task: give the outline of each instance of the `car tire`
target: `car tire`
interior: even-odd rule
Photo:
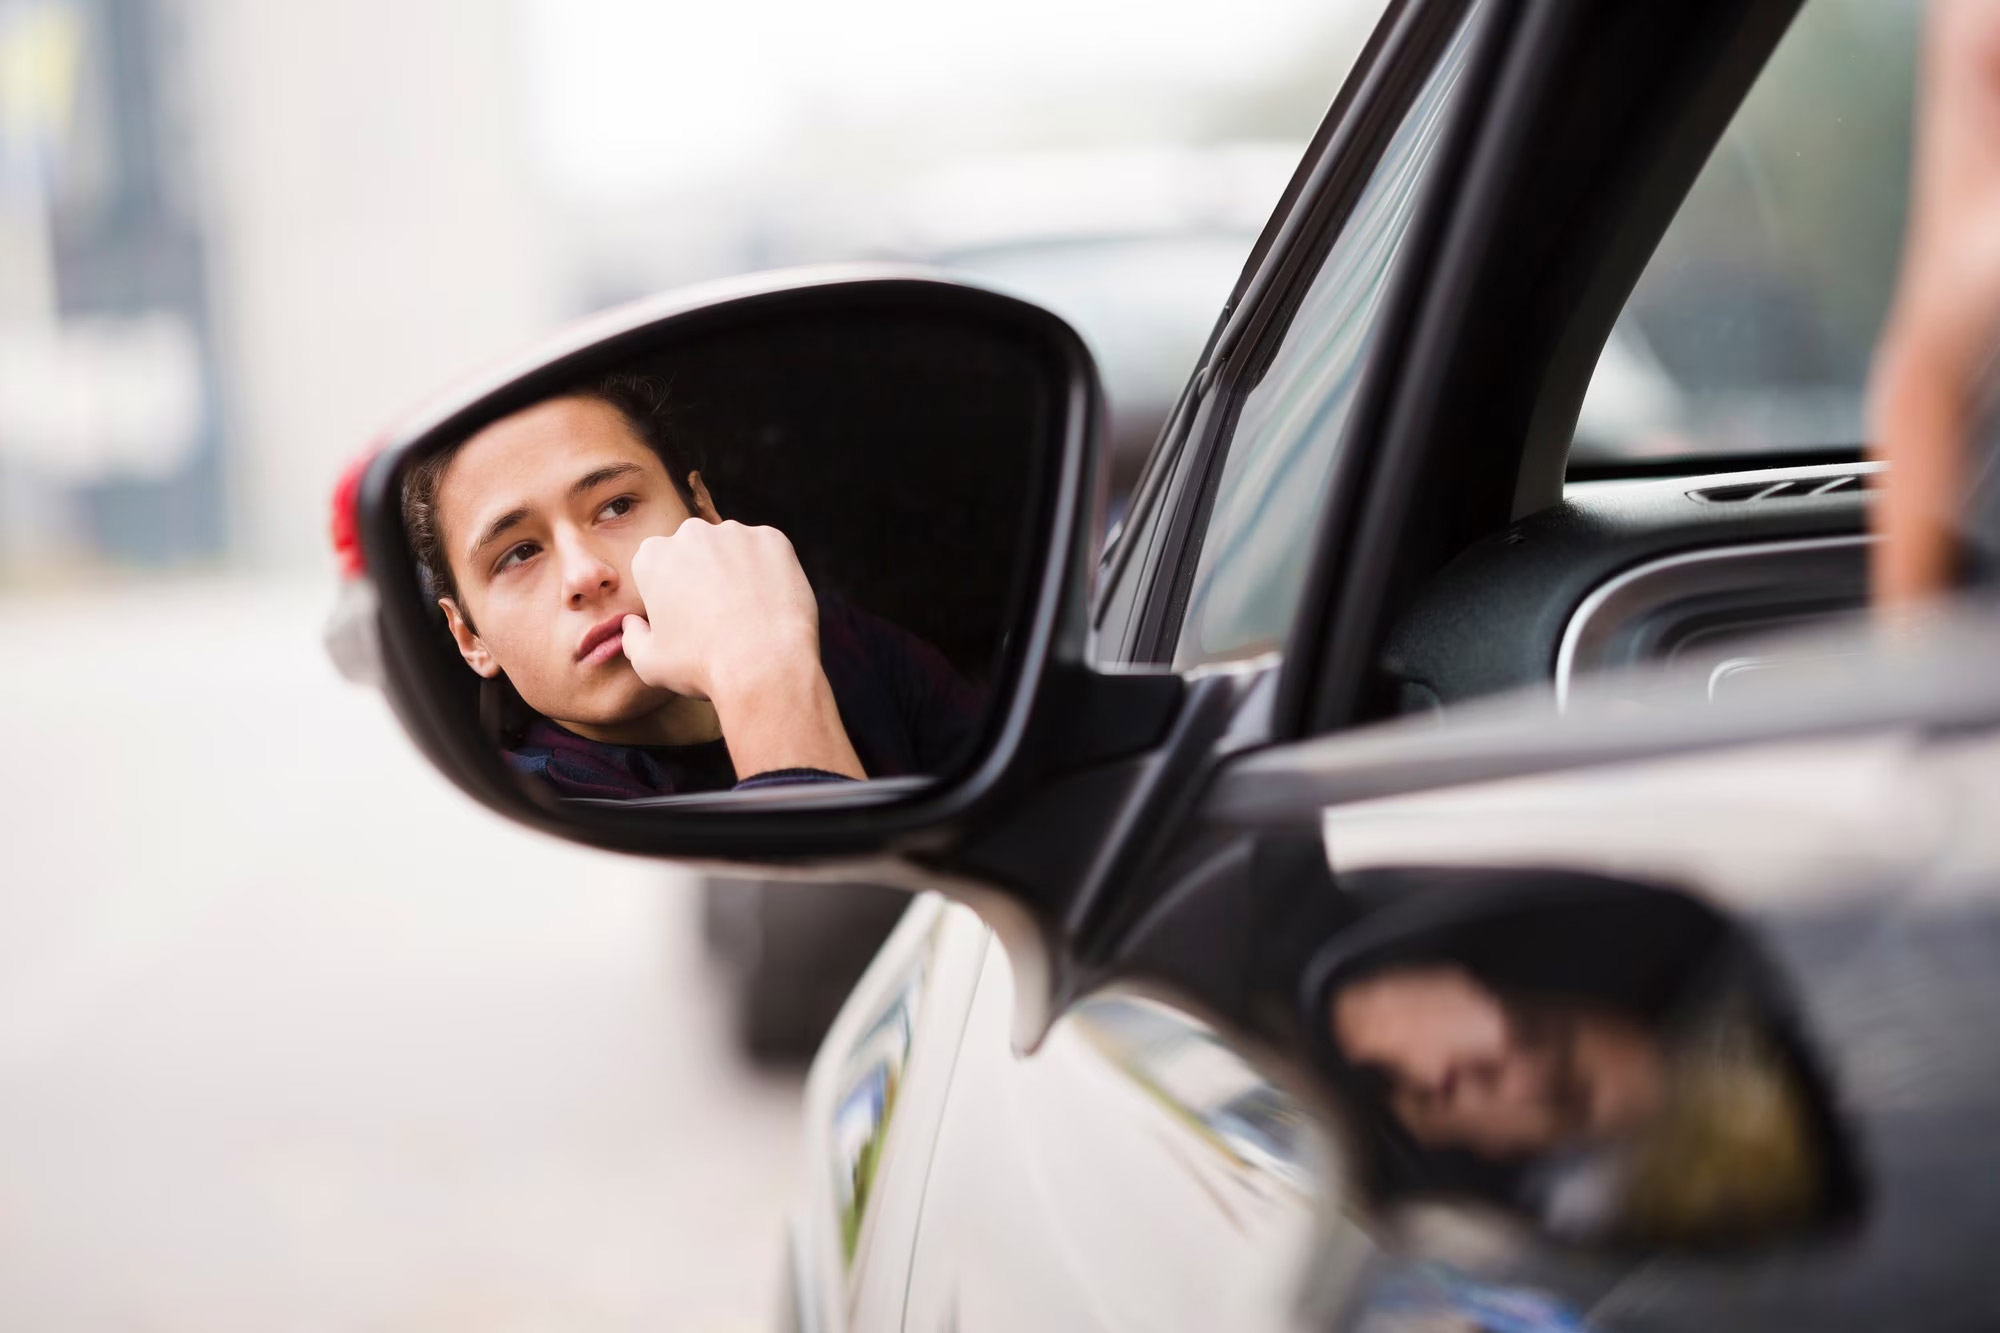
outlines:
[[[711,878],[703,885],[703,934],[712,959],[725,971],[737,1047],[753,1061],[766,1064],[794,1063],[810,1059],[857,981],[910,902],[908,893],[866,884],[821,884]]]

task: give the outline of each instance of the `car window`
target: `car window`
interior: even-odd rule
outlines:
[[[1340,234],[1325,257],[1264,373],[1243,402],[1229,439],[1173,660],[1177,669],[1278,650],[1294,614],[1309,562],[1309,548],[1330,471],[1377,328],[1389,277],[1415,207],[1425,168],[1441,139],[1447,106],[1469,54],[1469,22],[1463,24],[1391,137]]]
[[[1573,436],[1572,461],[1593,464],[1641,459],[1704,458],[1855,446],[1863,443],[1862,399],[1869,360],[1894,287],[1904,217],[1919,0],[1808,0],[1725,132],[1640,278],[1600,357]]]

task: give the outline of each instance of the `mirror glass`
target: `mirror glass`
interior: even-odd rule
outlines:
[[[1412,890],[1479,899],[1477,910],[1383,934],[1329,966],[1320,994],[1325,1027],[1359,1114],[1376,1195],[1385,1204],[1457,1202],[1504,1210],[1559,1240],[1702,1248],[1770,1240],[1819,1226],[1852,1206],[1851,1183],[1830,1106],[1774,972],[1741,935],[1712,910],[1674,891],[1590,876],[1433,870],[1384,872],[1397,898]]]
[[[752,310],[690,328],[686,320],[538,371],[418,442],[399,471],[403,521],[436,651],[449,655],[456,706],[531,793],[560,800],[671,801],[728,790],[796,791],[857,781],[914,783],[946,774],[975,754],[1042,539],[1036,522],[1065,403],[1044,344],[952,311],[765,313]]]

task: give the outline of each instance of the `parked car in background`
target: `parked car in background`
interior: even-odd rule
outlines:
[[[1216,317],[1256,239],[1256,229],[1219,229],[1047,238],[945,252],[929,257],[938,266],[1018,293],[1063,316],[1080,333],[1097,363],[1107,405],[1108,519],[1113,525],[1122,518],[1138,475],[1185,385],[1185,372],[1214,328]]]

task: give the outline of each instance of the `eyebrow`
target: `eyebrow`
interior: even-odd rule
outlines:
[[[517,506],[488,524],[468,549],[468,559],[476,559],[485,548],[531,516],[528,506]],[[587,493],[608,481],[623,477],[642,473],[643,469],[634,463],[620,462],[595,469],[581,477],[568,488],[568,496],[573,499]]]
[[[529,516],[529,509],[523,505],[501,515],[486,527],[468,549],[468,559],[476,559],[485,548],[515,526],[525,521]]]
[[[626,476],[640,474],[643,470],[639,465],[629,462],[620,462],[595,469],[573,483],[568,492],[569,497],[574,499],[610,480]]]

